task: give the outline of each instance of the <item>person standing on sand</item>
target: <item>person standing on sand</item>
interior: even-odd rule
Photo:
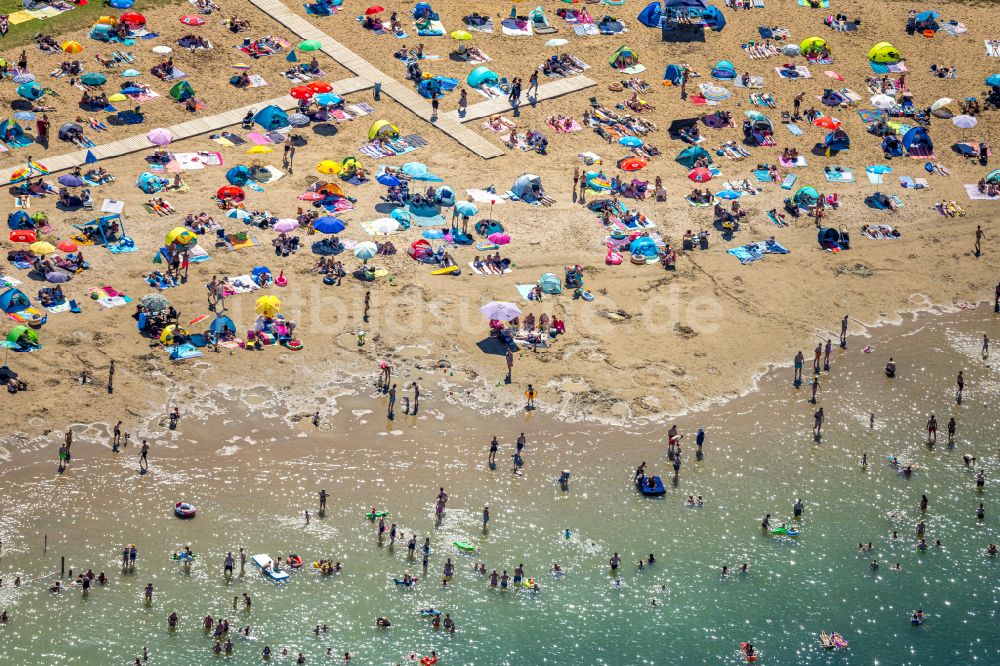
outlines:
[[[846,341],[848,327],[849,315],[845,314],[841,322],[840,344],[841,348],[846,348],[847,344],[847,339]]]
[[[814,415],[814,424],[813,433],[817,436],[821,435],[822,428],[825,417],[824,410],[821,406]]]
[[[464,117],[466,113],[467,105],[468,101],[467,96],[467,92],[465,88],[460,89],[460,95],[458,103],[458,113],[460,117]]]
[[[975,233],[975,242],[974,255],[977,257],[981,256],[981,240],[985,238],[985,235],[980,226],[978,224]]]
[[[794,360],[794,377],[793,381],[797,384],[802,381],[802,373],[804,361],[804,355],[800,349],[796,354]]]
[[[495,435],[491,440],[490,447],[488,457],[488,463],[491,467],[495,466],[496,462],[496,456],[498,451],[499,445],[498,439]]]
[[[113,384],[116,362],[113,358],[110,362],[108,375],[107,390],[108,394],[113,394]]]
[[[529,79],[529,86],[527,90],[527,94],[530,99],[532,91],[533,89],[537,97],[538,92],[538,73],[536,69],[532,73]]]
[[[439,97],[437,93],[433,93],[431,98],[432,110],[432,114],[430,120],[433,122],[437,120],[438,116],[439,104],[440,104]]]
[[[936,443],[936,438],[937,422],[934,414],[931,414],[928,420],[926,425],[927,435],[927,441],[929,444]]]
[[[371,302],[371,295],[370,290],[366,290],[364,297],[364,307],[363,320],[367,323],[369,319],[369,314]]]
[[[819,343],[814,351],[814,374],[817,375],[821,372],[820,366],[822,354],[822,343]]]
[[[140,469],[148,469],[148,453],[150,448],[145,438],[142,442],[141,450],[139,455],[140,459]]]
[[[393,418],[393,412],[396,399],[396,384],[393,384],[389,389],[388,394],[389,398],[387,414],[388,418]]]
[[[415,415],[419,407],[420,388],[415,380],[412,384],[412,388],[414,393],[413,398],[413,409],[412,413]]]
[[[1000,284],[999,282],[995,288],[995,292],[994,313],[1000,313]]]
[[[829,371],[830,369],[830,357],[832,350],[832,341],[829,339],[826,340],[824,351],[824,370]]]

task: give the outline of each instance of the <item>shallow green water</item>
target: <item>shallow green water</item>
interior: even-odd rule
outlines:
[[[821,378],[820,402],[828,412],[824,438],[817,443],[811,436],[813,406],[789,386],[790,368],[763,382],[759,392],[707,413],[677,419],[686,439],[681,478],[662,501],[639,498],[630,482],[633,468],[643,458],[667,479],[663,428],[617,429],[561,424],[540,415],[482,419],[437,400],[432,390],[418,418],[401,417],[389,425],[369,394],[342,398],[336,436],[267,417],[282,410],[269,401],[231,391],[226,428],[185,419],[174,443],[155,446],[150,474],[137,475],[135,452],[116,458],[103,444],[75,443],[73,469],[56,478],[52,455],[26,472],[4,471],[0,605],[11,613],[11,624],[0,628],[0,664],[128,664],[145,644],[157,664],[206,663],[214,659],[199,620],[207,613],[254,627],[251,640],[237,638],[232,663],[258,663],[263,645],[305,653],[309,663],[334,663],[323,653],[351,651],[359,664],[392,664],[435,649],[445,664],[576,664],[740,663],[739,641],[754,641],[765,664],[1000,664],[998,561],[982,557],[987,543],[998,543],[996,489],[999,375],[978,355],[981,333],[993,325],[985,311],[884,330],[872,354],[861,354],[862,340],[834,356],[833,372]],[[345,573],[328,579],[303,569],[279,587],[252,570],[228,582],[221,576],[224,553],[241,545],[254,552],[332,557],[345,563]],[[431,536],[434,549],[427,578],[406,592],[390,581],[406,572],[423,576],[419,561],[407,562],[405,545],[378,545],[374,526],[360,516],[372,505],[388,507],[404,532]],[[51,597],[44,579],[13,590],[10,580],[58,570],[60,554],[75,568],[109,572],[111,583],[83,598],[78,590]],[[471,568],[473,560],[510,573],[520,561],[540,581],[542,592],[494,591]],[[797,540],[764,536],[757,525],[766,512],[778,522],[789,520],[796,496],[806,507]],[[924,446],[923,425],[932,410],[943,427],[952,414],[960,421],[955,448]],[[428,605],[450,612],[460,628],[453,636],[433,631],[417,610]],[[914,547],[920,494],[930,497],[926,538],[944,545],[919,554]],[[203,555],[189,573],[167,560],[167,553],[188,541]],[[518,431],[529,433],[524,475],[510,474],[509,455]],[[116,564],[122,544],[135,542],[141,551],[136,573],[123,576]],[[974,452],[991,480],[980,495],[961,454]],[[850,649],[825,652],[816,639],[823,628],[843,633]],[[314,512],[320,486],[331,492],[328,513],[304,526],[303,510]],[[484,466],[489,435],[495,430],[503,442],[497,471]],[[169,510],[179,498],[199,506],[198,518],[180,522]],[[889,452],[919,466],[907,480],[884,462]],[[436,527],[433,508],[439,484],[450,494],[448,513]],[[693,434],[699,424],[708,431],[705,461],[693,460]],[[252,613],[232,612],[228,603],[246,590],[254,599]],[[962,406],[953,401],[954,375],[965,367],[966,395]],[[441,567],[449,555],[457,565],[454,582],[441,589]],[[890,383],[880,371],[889,354],[899,362],[900,376]],[[615,550],[626,560],[615,585],[606,562]],[[750,573],[722,579],[719,568],[748,562]],[[475,556],[462,555],[449,545],[466,539],[480,546]],[[574,472],[568,494],[553,482],[562,467]],[[931,616],[922,627],[911,627],[908,614],[919,606]],[[483,535],[479,516],[485,503],[492,509],[491,530]],[[658,563],[639,572],[633,561],[652,551]],[[157,587],[152,606],[142,604],[142,589],[148,581]],[[179,631],[166,631],[166,616],[174,610],[182,617]],[[683,507],[687,494],[705,495],[704,508]],[[395,625],[387,631],[372,627],[375,616],[388,615]],[[547,572],[556,560],[569,572],[559,580]],[[858,554],[858,541],[875,543],[875,555]],[[330,633],[317,637],[310,631],[318,622],[330,625]],[[979,501],[986,501],[986,521],[974,517]],[[867,566],[873,555],[883,563],[876,575]],[[865,450],[872,461],[866,472],[858,463]],[[877,412],[876,429],[868,430],[868,411]],[[49,552],[42,554],[42,534],[49,534]]]

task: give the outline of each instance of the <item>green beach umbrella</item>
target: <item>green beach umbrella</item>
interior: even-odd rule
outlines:
[[[299,50],[306,52],[310,51],[314,51],[318,50],[322,48],[322,43],[318,40],[312,39],[308,39],[301,42],[298,46]]]
[[[102,85],[107,82],[107,77],[99,73],[87,73],[82,76],[80,80],[84,85],[93,86],[97,86]]]

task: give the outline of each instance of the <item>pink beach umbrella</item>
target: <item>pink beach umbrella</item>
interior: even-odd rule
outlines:
[[[500,232],[496,232],[488,236],[488,240],[493,243],[497,245],[505,245],[509,243],[511,239],[507,234]]]
[[[162,128],[156,128],[147,133],[147,140],[152,144],[158,146],[164,146],[172,142],[173,137],[169,130]]]
[[[285,218],[277,221],[273,227],[273,231],[280,233],[287,233],[295,230],[299,227],[297,219]]]

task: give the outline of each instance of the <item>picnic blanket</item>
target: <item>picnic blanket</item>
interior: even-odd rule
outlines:
[[[812,78],[809,69],[801,64],[792,69],[785,69],[778,67],[774,68],[775,72],[782,78],[789,79],[797,79]]]
[[[533,33],[531,21],[520,22],[515,19],[508,18],[502,21],[502,33],[511,36],[532,36]]]
[[[1000,40],[983,40],[986,48],[986,53],[988,57],[1000,57]]]
[[[227,293],[234,295],[251,293],[260,289],[260,287],[249,274],[239,275],[240,276],[229,277],[225,279]]]
[[[772,239],[762,241],[749,243],[745,245],[727,250],[727,253],[736,257],[744,265],[763,258],[767,254],[788,254],[789,250]]]
[[[850,168],[828,167],[824,171],[825,177],[828,182],[837,183],[852,183],[856,182],[853,172]]]
[[[963,186],[971,200],[992,201],[1000,201],[1000,196],[990,197],[989,195],[979,192],[977,184],[964,184]]]

